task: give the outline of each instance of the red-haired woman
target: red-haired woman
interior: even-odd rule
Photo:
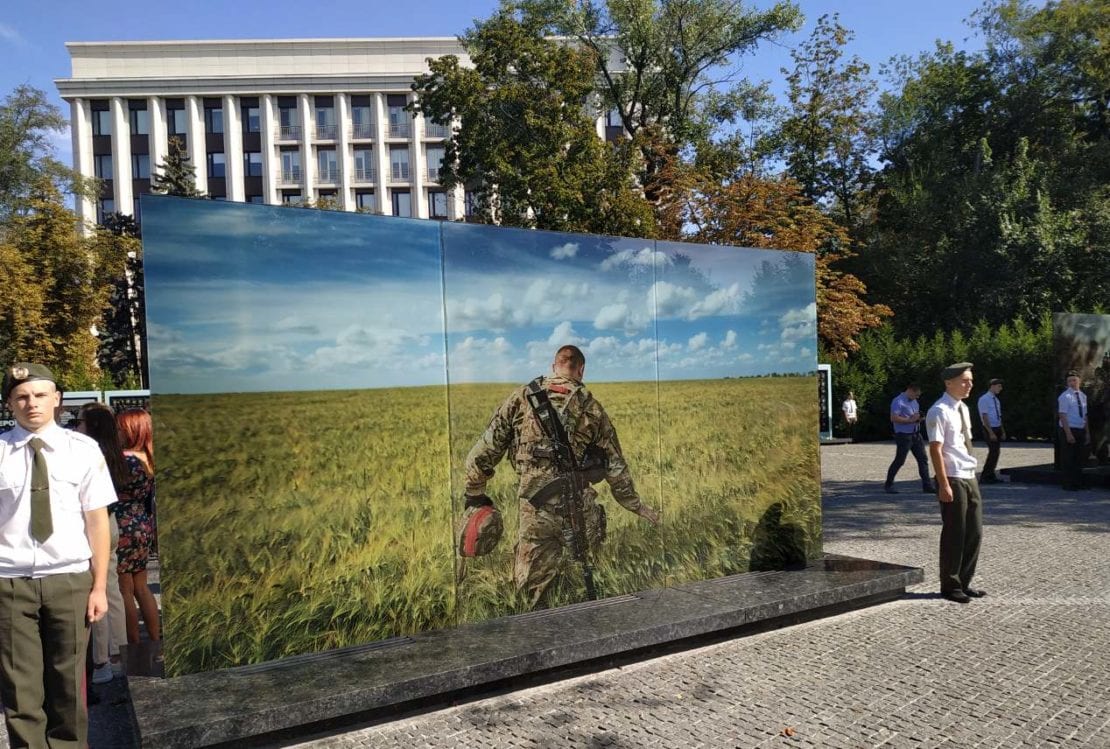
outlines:
[[[117,550],[119,583],[125,606],[127,639],[129,643],[139,643],[139,622],[135,602],[141,612],[150,640],[155,641],[160,639],[159,615],[156,601],[147,583],[146,567],[154,545],[154,522],[149,510],[152,506],[155,488],[151,417],[144,409],[127,409],[116,416],[124,457],[131,477],[125,486],[117,490],[119,501],[115,511],[120,533]]]

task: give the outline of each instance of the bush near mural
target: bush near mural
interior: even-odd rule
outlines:
[[[596,487],[609,519],[606,539],[590,553],[599,598],[805,561],[821,550],[815,391],[815,310],[811,255],[540,232],[352,214],[143,196],[153,415],[156,427],[167,673],[177,675],[359,644],[527,611],[533,604],[514,584],[513,559],[518,524],[517,476],[503,459],[486,490],[503,515],[506,534],[492,555],[464,560],[455,556],[455,529],[461,517],[466,457],[505,398],[537,375],[549,374],[556,348],[573,343],[586,354],[585,383],[611,419],[641,499],[663,513],[658,527],[620,507],[603,481]],[[581,568],[566,550],[544,605],[557,606],[586,599]]]

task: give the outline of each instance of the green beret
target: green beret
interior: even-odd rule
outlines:
[[[960,362],[947,366],[941,373],[941,379],[946,381],[957,377],[967,370],[973,368],[974,365],[970,362]]]
[[[48,368],[40,364],[25,362],[18,362],[13,364],[5,370],[2,387],[2,399],[6,401],[14,388],[26,382],[45,380],[57,384],[56,378]]]

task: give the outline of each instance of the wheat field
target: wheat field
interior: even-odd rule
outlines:
[[[459,510],[465,456],[513,385],[504,383],[344,391],[153,396],[167,674],[174,675],[251,663],[447,627],[525,610],[512,585],[512,544],[516,531],[515,474],[504,461],[487,490],[503,513],[507,534],[495,554],[468,562],[462,582],[453,551],[453,511]],[[816,379],[800,376],[699,381],[604,383],[588,385],[611,416],[643,500],[662,511],[664,521],[657,529],[614,503],[604,483],[597,487],[609,516],[608,538],[595,557],[598,593],[609,596],[748,571],[761,521],[774,507],[809,557],[821,553]],[[569,562],[551,598],[556,605],[583,600],[580,572]]]

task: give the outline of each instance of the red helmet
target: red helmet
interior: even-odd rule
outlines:
[[[473,557],[487,555],[495,549],[503,534],[503,522],[499,512],[487,496],[482,495],[474,497],[467,497],[458,540],[458,554],[463,557]]]

